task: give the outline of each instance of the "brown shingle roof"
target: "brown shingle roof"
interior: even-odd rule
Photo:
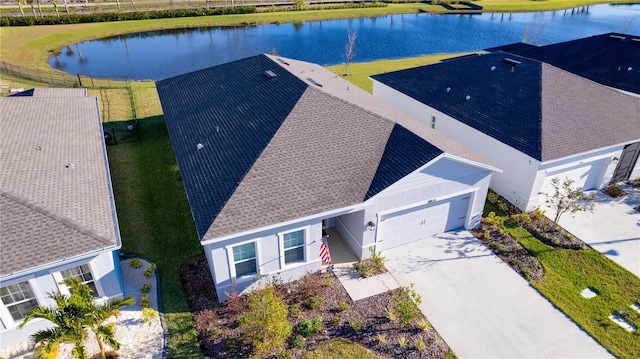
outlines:
[[[542,83],[541,110],[542,161],[556,159],[592,150],[640,139],[640,98],[622,93],[618,91],[568,72],[543,62],[541,79]]]
[[[309,87],[251,168],[213,223],[204,238],[210,238],[262,227],[270,224],[279,223],[363,202],[385,149],[386,140],[394,127],[394,123],[335,97],[313,88]]]
[[[2,233],[0,244],[2,260],[0,274],[5,275],[35,266],[62,260],[68,257],[109,247],[114,249],[119,245],[112,210],[111,194],[97,101],[95,97],[56,98],[52,97],[11,97],[0,99],[0,144],[2,151],[2,165],[0,169],[0,189],[3,193],[1,217]],[[19,261],[8,260],[16,257]],[[27,232],[26,227],[33,228]]]
[[[492,162],[457,142],[432,129],[427,125],[397,108],[373,96],[364,90],[352,84],[317,64],[286,58],[280,56],[266,55],[281,66],[305,82],[325,92],[349,102],[378,115],[388,119],[401,125],[447,153],[491,166]],[[315,83],[322,84],[319,88]]]

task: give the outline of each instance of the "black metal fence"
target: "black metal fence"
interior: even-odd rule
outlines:
[[[95,79],[91,76],[85,76],[69,74],[60,71],[36,69],[9,63],[5,61],[0,61],[0,71],[15,75],[24,78],[48,84],[51,86],[92,88],[123,88],[128,87],[128,79],[124,78],[120,79]]]

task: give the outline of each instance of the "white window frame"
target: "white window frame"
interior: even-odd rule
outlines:
[[[34,275],[29,277],[0,283],[0,287],[4,287],[17,284],[24,282],[27,282],[37,302],[38,306],[42,306],[44,302],[44,298],[40,294],[39,288],[36,284]],[[8,308],[7,308],[2,300],[0,300],[0,318],[5,326],[6,330],[12,329],[18,326],[24,320],[14,320]],[[45,319],[34,319],[32,322],[40,321]]]
[[[69,265],[62,268],[57,268],[56,271],[51,273],[55,280],[58,285],[58,290],[63,294],[69,295],[71,294],[68,286],[63,283],[64,279],[62,275],[62,271],[68,270],[80,267],[84,265],[87,265],[91,274],[93,278],[92,282],[93,282],[96,289],[96,293],[93,293],[93,298],[97,300],[103,297],[103,291],[101,287],[100,282],[96,277],[95,273],[96,273],[95,269],[91,262],[85,262],[87,263]],[[89,281],[83,281],[84,284]]]
[[[253,239],[228,245],[225,248],[227,252],[229,272],[231,280],[243,281],[247,280],[251,280],[257,278],[261,270],[260,263],[261,253],[260,242],[261,242],[260,238],[256,238],[258,239]],[[234,257],[233,248],[243,245],[250,244],[248,243],[253,243],[255,247],[256,273],[244,275],[239,277],[238,278],[236,274],[235,263]]]
[[[289,268],[307,264],[307,260],[309,257],[307,252],[308,250],[309,227],[310,226],[305,226],[281,232],[277,234],[279,245],[280,269]],[[299,231],[303,231],[304,240],[302,245],[303,249],[303,260],[290,263],[285,263],[284,235]]]

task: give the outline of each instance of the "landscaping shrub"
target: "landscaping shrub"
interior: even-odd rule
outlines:
[[[143,320],[148,323],[149,323],[153,320],[159,317],[159,313],[155,309],[147,307],[145,308],[143,308],[142,312],[143,316]]]
[[[309,309],[315,309],[319,308],[323,305],[323,301],[320,297],[314,296],[313,297],[307,298],[304,303],[305,307]]]
[[[616,198],[621,197],[628,194],[624,191],[618,186],[614,184],[611,184],[606,188],[601,191],[613,198]]]
[[[306,342],[306,338],[302,335],[298,334],[291,337],[291,347],[297,349],[304,349]]]
[[[338,310],[341,312],[343,312],[347,310],[348,308],[348,304],[344,301],[340,303]]]
[[[205,8],[193,9],[174,9],[145,11],[123,12],[109,12],[86,14],[62,14],[58,17],[54,16],[43,16],[39,17],[27,16],[19,16],[2,17],[0,20],[0,26],[22,26],[45,25],[70,24],[119,21],[138,20],[190,17],[256,13],[256,6],[237,6],[235,7],[222,7],[206,9]]]
[[[154,263],[150,263],[147,267],[144,272],[144,276],[146,277],[150,277],[154,274],[156,269],[157,269],[157,265]]]
[[[252,345],[254,353],[258,356],[263,356],[278,351],[283,348],[285,340],[292,334],[292,326],[287,319],[288,313],[288,308],[285,302],[276,292],[274,287],[269,284],[263,289],[248,293],[245,314],[239,319],[240,327],[243,333],[243,337]]]
[[[360,331],[363,327],[363,325],[361,321],[357,320],[353,320],[349,322],[350,327],[355,331]]]
[[[421,313],[418,307],[421,302],[421,297],[414,289],[414,285],[413,283],[408,287],[404,287],[400,290],[395,291],[391,299],[391,310],[397,318],[402,326],[404,326],[415,320]]]
[[[146,294],[150,292],[151,288],[151,285],[146,283],[144,284],[143,284],[141,288],[141,292],[142,294]]]
[[[342,322],[341,316],[336,314],[336,315],[333,316],[330,321],[330,325],[333,327],[338,327]]]
[[[296,327],[296,333],[306,336],[312,335],[317,333],[322,330],[323,324],[323,320],[321,316],[318,316],[311,321],[305,318],[302,318],[299,323]]]
[[[140,304],[141,308],[149,308],[150,306],[150,300],[148,295],[147,294],[143,294],[141,299]]]
[[[135,269],[140,268],[142,265],[142,263],[140,259],[136,258],[132,258],[128,260],[130,266]]]

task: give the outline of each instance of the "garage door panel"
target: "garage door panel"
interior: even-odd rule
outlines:
[[[584,190],[596,189],[598,186],[598,180],[602,170],[603,160],[599,160],[583,164],[570,168],[547,173],[543,187],[543,192],[547,193],[551,193],[553,189],[551,182],[552,179],[558,177],[561,183],[567,178],[575,180],[571,187],[575,188],[580,187]]]
[[[381,216],[378,233],[378,241],[383,248],[390,248],[424,238],[453,229],[459,228],[464,226],[469,203],[470,196],[468,194],[424,205],[406,209]]]

